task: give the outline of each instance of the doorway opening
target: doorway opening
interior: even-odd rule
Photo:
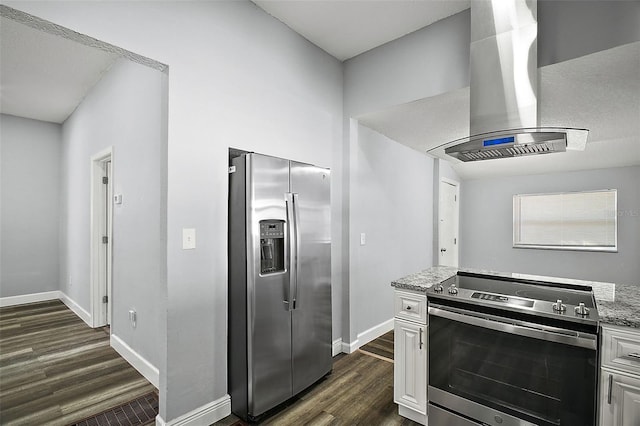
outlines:
[[[439,240],[439,260],[438,265],[458,267],[458,243],[459,221],[459,182],[445,178],[441,178],[439,185],[438,242]]]
[[[112,178],[113,148],[109,147],[105,150],[92,156],[91,161],[91,283],[91,310],[92,324],[94,328],[111,324],[112,276],[112,237],[113,229]]]

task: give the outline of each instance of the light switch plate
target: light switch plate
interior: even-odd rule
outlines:
[[[117,194],[115,195],[114,196],[114,204],[118,204],[116,205],[122,204],[122,194]]]
[[[190,249],[195,249],[196,247],[196,237],[195,228],[183,228],[182,232],[183,236],[183,247],[181,247],[185,250]]]

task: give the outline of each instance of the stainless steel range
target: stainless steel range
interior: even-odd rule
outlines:
[[[514,425],[595,425],[598,366],[598,315],[592,288],[459,272],[456,276],[428,290],[429,335],[428,414],[430,424],[454,426],[483,425],[507,426]]]

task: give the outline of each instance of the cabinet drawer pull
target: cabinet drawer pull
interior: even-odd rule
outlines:
[[[407,310],[411,310],[411,306],[407,306],[406,309]]]
[[[608,405],[611,405],[612,397],[612,391],[613,377],[610,373],[609,375],[608,384],[608,390],[607,401]]]
[[[630,353],[629,352],[628,357],[634,358],[640,360],[640,353]]]
[[[421,351],[423,344],[423,340],[422,336],[423,330],[424,329],[420,328],[419,335],[419,348]]]

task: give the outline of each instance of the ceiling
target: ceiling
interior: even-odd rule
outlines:
[[[88,93],[121,55],[85,45],[58,35],[54,35],[4,17],[0,17],[0,95],[0,113],[62,124],[67,119]],[[341,60],[349,58],[468,8],[470,0],[400,0],[386,1],[382,0],[282,1],[254,1],[257,5],[330,54]]]
[[[637,139],[640,129],[640,43],[633,43],[539,69],[539,116],[543,126],[569,126],[590,128],[586,151],[580,152],[454,164],[455,169],[463,179],[500,175],[545,173],[556,171],[635,165],[640,164],[640,144]],[[35,29],[0,16],[0,112],[45,121],[61,123],[72,113],[88,92],[121,55],[105,51]],[[309,1],[256,0],[255,3],[328,52],[340,59],[349,58],[469,7],[469,1],[375,1],[361,0]],[[422,152],[469,134],[469,87],[357,117],[361,123],[400,143]]]
[[[590,130],[585,150],[546,155],[463,163],[459,162],[454,163],[454,169],[464,179],[504,175],[549,173],[559,171],[640,165],[640,73],[640,41],[538,69],[539,82],[538,115],[541,126],[552,126],[586,128]],[[424,153],[446,143],[469,135],[469,87],[357,117],[361,123],[398,142]]]
[[[116,53],[111,53],[36,29],[4,17],[0,17],[0,94],[0,113],[61,124],[71,114],[101,77],[120,56]]]
[[[471,0],[301,0],[297,1],[287,0],[252,0],[255,4],[322,49],[339,60],[344,61],[376,47],[401,37],[440,20],[469,8]]]

